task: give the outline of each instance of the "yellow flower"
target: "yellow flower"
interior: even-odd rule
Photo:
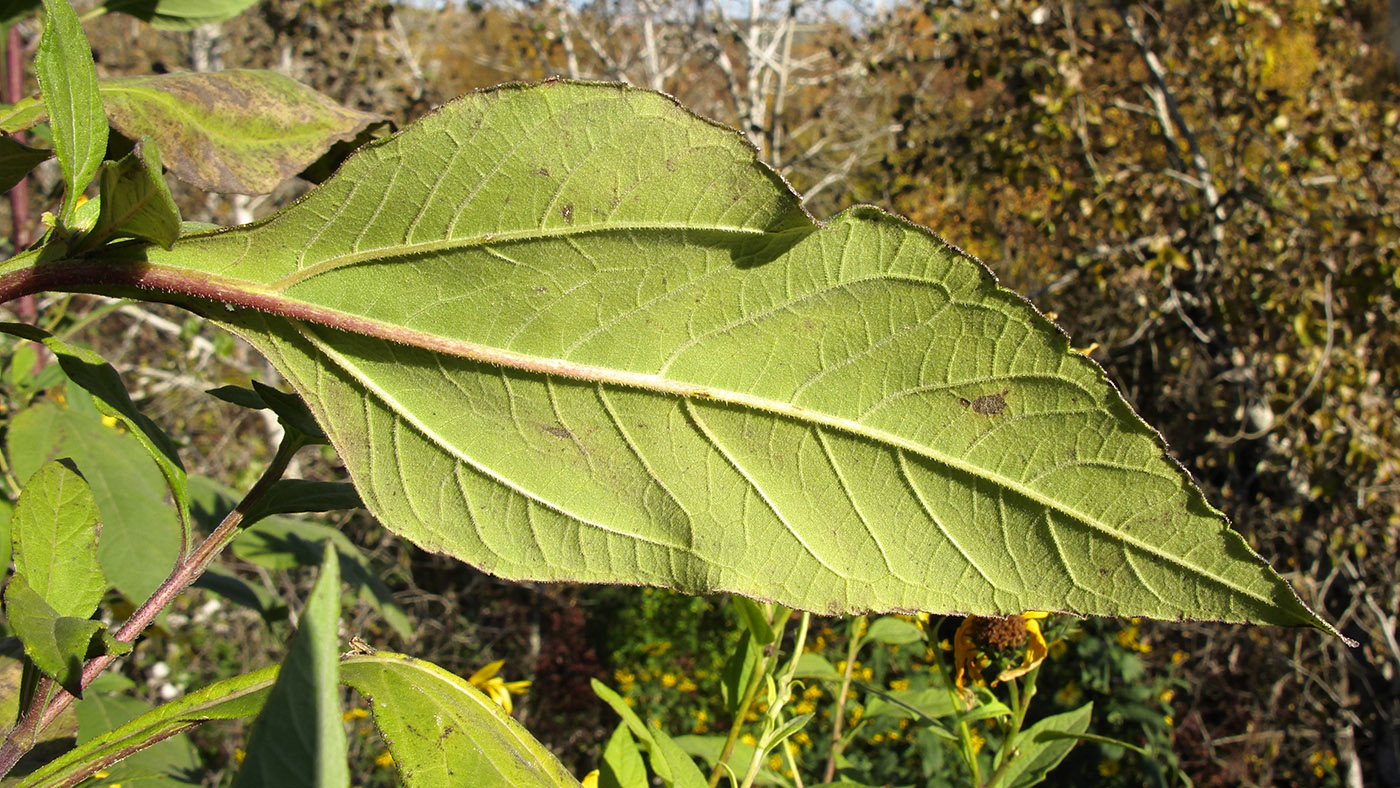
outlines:
[[[389,751],[385,751],[375,758],[375,764],[380,767],[386,768],[394,764],[394,759],[392,755]]]
[[[1040,626],[1040,621],[1048,618],[1049,613],[1042,611],[1028,611],[1022,615],[1029,640],[1026,653],[1020,666],[1012,669],[1002,671],[997,678],[997,682],[1009,681],[1014,678],[1024,675],[1044,661],[1048,653],[1048,647]]]
[[[598,769],[594,769],[584,776],[580,782],[583,788],[598,788],[600,772]]]
[[[477,671],[468,678],[469,683],[479,688],[483,691],[509,714],[513,712],[513,704],[510,695],[514,694],[519,695],[524,694],[531,684],[528,680],[508,682],[496,674],[504,664],[504,660],[498,660],[488,664]]]
[[[354,708],[343,713],[342,717],[343,721],[348,722],[354,720],[367,718],[369,716],[369,712],[363,708]]]
[[[998,619],[970,616],[964,619],[955,634],[953,644],[955,673],[954,684],[959,694],[970,707],[975,698],[966,684],[980,681],[982,672],[991,662],[987,652],[1000,652],[1006,649],[1025,645],[1024,657],[1018,666],[1001,670],[993,684],[1020,677],[1040,664],[1048,655],[1048,647],[1040,627],[1040,621],[1048,617],[1048,613],[1041,611],[1029,611],[1021,615]]]

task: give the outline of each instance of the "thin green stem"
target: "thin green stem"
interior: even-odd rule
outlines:
[[[162,610],[202,574],[222,550],[237,534],[246,514],[283,475],[296,451],[306,444],[303,438],[289,433],[259,480],[200,546],[178,563],[169,576],[152,595],[114,634],[115,640],[130,643],[151,624]],[[73,695],[56,687],[52,679],[46,677],[39,682],[36,698],[49,698],[48,702],[33,705],[0,747],[0,777],[6,775],[24,754],[31,749],[39,733],[56,719],[75,699]],[[117,658],[112,655],[104,655],[85,663],[81,677],[81,686],[86,687]]]
[[[764,757],[773,745],[773,732],[777,728],[784,707],[791,696],[791,687],[795,676],[797,664],[805,647],[805,641],[810,625],[810,613],[803,612],[800,622],[799,629],[792,654],[775,687],[765,717],[763,731],[757,742],[745,777],[740,788],[751,788],[761,769]],[[773,645],[773,662],[777,663],[781,637]]]
[[[732,755],[743,728],[746,716],[756,700],[758,689],[762,682],[762,678],[771,667],[765,655],[761,655],[741,701],[736,711],[723,747],[709,778],[709,788],[716,788],[725,772],[723,767]]]

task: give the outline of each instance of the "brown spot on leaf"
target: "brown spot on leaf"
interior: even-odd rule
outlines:
[[[572,224],[573,220],[574,207],[573,204],[566,204],[561,208],[560,213],[566,223]]]
[[[1003,390],[999,393],[982,395],[970,400],[960,397],[959,404],[965,408],[969,408],[976,413],[987,416],[997,416],[1006,410],[1007,404],[1005,397],[1010,390]]]
[[[542,167],[537,170],[536,174],[542,177],[549,177],[550,173],[547,168]]]
[[[572,439],[574,434],[566,428],[544,424],[541,428],[547,433],[557,438],[564,439]]]

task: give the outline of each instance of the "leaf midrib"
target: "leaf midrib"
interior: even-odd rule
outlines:
[[[634,372],[548,358],[433,335],[379,323],[391,337],[371,331],[365,332],[368,336],[490,365],[596,383],[610,384],[699,401],[711,401],[827,427],[900,450],[1011,491],[1115,541],[1176,566],[1203,579],[1265,604],[1270,599],[1157,547],[1111,527],[1032,488],[978,466],[897,435],[865,425],[857,421],[750,394],[688,383],[654,374]],[[369,375],[319,337],[306,322],[291,320],[291,324],[303,338],[371,391],[378,390]],[[392,398],[380,397],[384,404],[432,441],[436,434],[411,413],[394,408]],[[547,507],[583,522],[578,516],[561,510],[557,505],[509,485],[514,489]],[[458,457],[455,448],[434,440],[445,452]]]

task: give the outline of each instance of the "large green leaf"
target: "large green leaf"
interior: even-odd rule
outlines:
[[[511,786],[518,788],[577,788],[578,783],[551,753],[482,692],[461,679],[432,664],[399,654],[381,653],[351,657],[340,664],[341,681],[371,699],[375,722],[388,746],[405,788],[455,788],[462,785]]]
[[[336,551],[329,543],[325,548],[321,573],[309,596],[292,643],[275,684],[253,726],[245,760],[233,786],[305,786],[309,788],[348,788],[350,780],[347,764],[347,740],[342,719],[338,682],[338,660],[341,581]]]
[[[471,95],[348,160],[336,177],[278,216],[246,229],[188,237],[169,250],[135,249],[124,271],[115,260],[51,273],[179,300],[231,323],[275,362],[321,420],[371,510],[395,532],[506,577],[655,584],[693,592],[728,590],[814,611],[917,610],[1004,614],[1033,609],[1328,627],[1234,533],[1092,361],[1072,351],[1062,333],[979,264],[926,230],[871,208],[854,208],[819,226],[736,133],[698,119],[665,97],[620,86],[552,82]]]

